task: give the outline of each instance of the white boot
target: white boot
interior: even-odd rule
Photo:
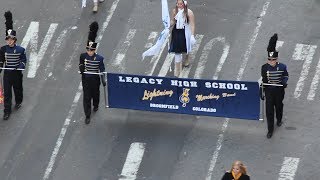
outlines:
[[[94,2],[93,10],[91,10],[95,13],[97,13],[98,9],[98,2]]]
[[[190,60],[190,58],[189,54],[185,54],[187,55],[184,55],[183,66],[185,67],[189,67],[190,63],[189,58]]]
[[[182,69],[182,62],[175,62],[175,66],[174,75],[175,77],[179,77]]]

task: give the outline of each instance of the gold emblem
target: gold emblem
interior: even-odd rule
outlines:
[[[179,98],[179,100],[182,104],[182,107],[186,107],[186,104],[190,102],[189,94],[189,90],[191,89],[187,88],[183,88],[183,90],[182,94]]]

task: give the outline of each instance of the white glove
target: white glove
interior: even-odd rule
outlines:
[[[196,41],[194,35],[191,35],[190,43],[192,44],[192,45],[196,43]]]

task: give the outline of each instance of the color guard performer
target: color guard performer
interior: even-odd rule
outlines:
[[[91,102],[93,105],[93,110],[94,112],[98,111],[99,106],[100,90],[100,77],[104,87],[106,86],[105,77],[103,73],[105,72],[105,68],[103,60],[105,58],[96,53],[97,44],[95,40],[97,33],[99,27],[97,22],[93,22],[90,26],[90,29],[86,49],[86,53],[82,53],[80,56],[79,70],[82,75],[83,96],[83,103],[85,115],[86,116],[85,121],[86,125],[90,123],[91,109]]]
[[[16,45],[17,38],[16,37],[16,32],[13,28],[12,14],[9,10],[4,14],[6,21],[6,38],[5,38],[7,45],[1,47],[0,52],[0,68],[1,66],[0,73],[4,67],[3,83],[4,91],[4,114],[3,119],[8,120],[10,116],[11,112],[12,100],[12,87],[14,92],[15,98],[15,109],[19,109],[23,100],[23,75],[21,71],[25,69],[26,61],[27,61],[26,56],[25,50],[23,47]]]
[[[103,0],[93,0],[94,5],[93,6],[93,11],[92,9],[93,13],[97,13],[98,9],[98,1],[101,3],[105,1]]]
[[[195,43],[194,33],[195,31],[195,21],[193,12],[189,9],[188,10],[187,1],[181,0],[177,0],[176,3],[176,7],[172,10],[172,14],[170,26],[172,27],[173,26],[171,35],[171,39],[169,51],[171,53],[175,53],[175,65],[174,76],[179,78],[182,68],[183,53],[185,56],[186,54],[183,64],[184,67],[188,67],[190,62],[189,61],[189,55],[191,52],[192,45]]]
[[[266,64],[262,65],[261,69],[262,83],[262,88],[265,92],[266,104],[266,112],[268,128],[267,138],[271,138],[273,134],[274,126],[274,111],[276,111],[277,125],[279,128],[282,124],[283,108],[283,101],[285,93],[285,89],[287,86],[288,77],[289,77],[286,65],[282,63],[278,62],[278,51],[276,51],[276,44],[278,37],[276,33],[269,39],[269,44],[267,49],[268,53],[268,60]]]

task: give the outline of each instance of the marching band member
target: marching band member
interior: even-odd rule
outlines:
[[[25,50],[23,47],[16,45],[17,38],[16,37],[16,32],[13,28],[12,14],[9,10],[4,14],[6,21],[6,38],[5,38],[7,45],[1,47],[0,52],[0,67],[3,68],[3,67],[8,69],[4,69],[3,81],[4,93],[4,114],[3,119],[8,120],[10,116],[11,112],[12,100],[12,87],[14,92],[15,98],[15,109],[19,109],[23,100],[23,75],[21,70],[25,69],[26,61],[27,61],[26,56]],[[0,73],[1,71],[3,69],[0,69]]]
[[[193,12],[189,9],[188,10],[187,1],[179,0],[176,1],[176,6],[172,11],[172,15],[170,25],[173,26],[171,36],[171,40],[170,45],[169,52],[174,53],[175,53],[175,69],[174,76],[179,77],[180,73],[182,69],[182,64],[183,54],[186,54],[186,58],[184,59],[183,66],[188,67],[190,62],[189,61],[189,54],[191,51],[191,47],[195,42],[194,34],[195,30],[195,23],[194,16]]]
[[[93,10],[91,10],[95,13],[97,13],[98,9],[98,1],[101,3],[102,2],[104,2],[104,0],[97,0],[93,0],[94,6],[93,5]]]
[[[97,22],[93,22],[90,26],[90,30],[87,44],[86,49],[86,53],[82,53],[80,56],[79,70],[82,75],[83,97],[83,103],[85,115],[86,116],[85,121],[86,125],[90,123],[91,109],[91,102],[93,105],[93,110],[94,112],[98,111],[100,95],[100,77],[104,87],[106,84],[104,74],[100,75],[96,73],[101,73],[105,72],[105,68],[103,60],[104,60],[104,57],[96,53],[97,44],[98,43],[94,42],[97,35],[97,32],[99,27]]]
[[[286,65],[282,63],[278,62],[278,51],[276,51],[276,44],[278,37],[275,33],[270,39],[269,44],[267,49],[268,53],[268,60],[266,64],[262,65],[261,69],[262,83],[263,81],[262,87],[265,93],[266,101],[266,112],[268,128],[267,138],[271,138],[273,134],[274,126],[274,108],[276,112],[277,124],[278,128],[282,125],[283,107],[283,101],[285,93],[285,89],[287,86],[288,77],[289,77]]]

